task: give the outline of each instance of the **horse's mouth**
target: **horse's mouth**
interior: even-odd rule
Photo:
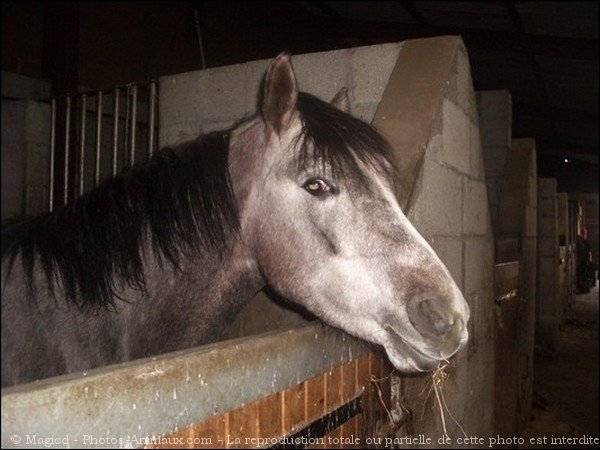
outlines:
[[[390,359],[394,359],[394,353],[400,355],[408,361],[412,369],[418,372],[427,372],[435,369],[439,364],[439,362],[448,359],[441,356],[434,355],[436,352],[430,349],[423,350],[412,344],[408,341],[390,325],[383,326],[388,332],[392,348],[388,349],[386,345],[386,350]]]

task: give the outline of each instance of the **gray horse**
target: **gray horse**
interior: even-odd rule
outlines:
[[[343,111],[348,102],[344,90],[329,104],[299,91],[289,56],[283,53],[272,62],[265,77],[259,114],[224,131],[212,133],[172,149],[164,149],[146,164],[134,167],[53,213],[2,229],[2,386],[11,385],[190,347],[216,340],[247,301],[267,284],[280,295],[306,308],[325,322],[383,347],[394,366],[403,372],[429,371],[459,350],[467,340],[468,305],[443,263],[403,214],[393,194],[394,169],[389,156],[389,145],[373,128]]]

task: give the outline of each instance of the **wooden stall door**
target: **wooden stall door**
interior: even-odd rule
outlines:
[[[516,436],[518,423],[518,307],[519,262],[511,262],[495,265],[494,279],[495,339],[495,405],[494,434],[506,437]]]

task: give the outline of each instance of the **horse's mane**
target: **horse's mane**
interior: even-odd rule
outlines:
[[[329,169],[335,179],[351,177],[364,180],[364,169],[361,165],[382,173],[391,180],[395,179],[397,169],[391,156],[392,152],[391,146],[383,136],[374,128],[365,122],[352,116],[309,94],[299,93],[297,106],[302,122],[302,131],[298,137],[301,145],[297,160],[300,167],[304,169],[315,165],[325,170]]]
[[[173,148],[163,149],[145,164],[131,168],[102,185],[54,212],[2,228],[2,258],[8,258],[7,277],[17,256],[21,256],[22,267],[28,279],[30,293],[34,292],[34,265],[39,261],[52,294],[57,285],[62,287],[66,299],[81,308],[113,306],[120,290],[125,286],[145,291],[144,260],[145,241],[149,243],[160,265],[165,261],[178,268],[182,256],[193,256],[209,250],[221,255],[226,247],[227,238],[239,228],[238,213],[231,185],[228,168],[229,134],[230,130],[212,133]],[[329,167],[335,176],[362,176],[361,163],[378,170],[388,171],[393,169],[389,156],[389,143],[369,125],[308,94],[299,93],[298,108],[303,125],[297,161],[301,167],[320,165]]]
[[[35,289],[33,271],[38,258],[53,294],[55,282],[59,282],[67,299],[80,307],[95,306],[114,306],[114,300],[123,284],[143,291],[145,287],[143,267],[143,241],[147,238],[159,263],[167,261],[177,268],[182,255],[195,255],[205,250],[223,251],[228,236],[238,228],[237,210],[231,186],[228,169],[229,133],[215,132],[175,147],[163,149],[145,164],[133,167],[109,180],[104,184],[54,212],[2,228],[2,258],[9,258],[9,271],[16,257],[20,253],[23,269],[29,281],[30,293]]]

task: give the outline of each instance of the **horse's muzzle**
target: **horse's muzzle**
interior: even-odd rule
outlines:
[[[421,295],[412,299],[407,306],[408,317],[415,330],[421,335],[424,344],[421,351],[428,356],[441,360],[448,358],[458,351],[466,341],[468,337],[466,326],[467,317],[462,313],[454,308],[454,303],[443,297],[434,295]]]

